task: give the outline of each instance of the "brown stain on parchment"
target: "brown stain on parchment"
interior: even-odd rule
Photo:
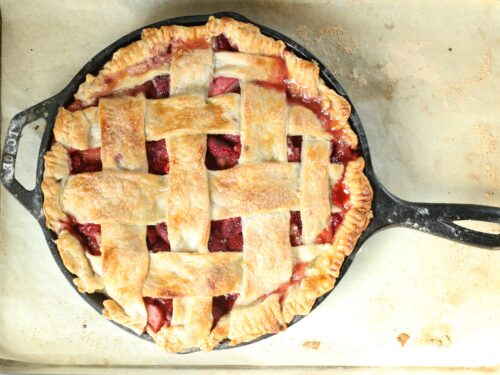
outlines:
[[[410,335],[404,332],[401,332],[396,338],[402,347],[406,344],[410,337]]]
[[[436,346],[442,348],[447,348],[451,347],[452,343],[451,334],[451,329],[449,325],[442,323],[437,323],[426,326],[421,330],[420,335],[418,341],[425,345],[431,345]]]
[[[320,348],[321,342],[319,341],[304,341],[302,344],[302,345],[304,348],[313,350],[317,350]]]

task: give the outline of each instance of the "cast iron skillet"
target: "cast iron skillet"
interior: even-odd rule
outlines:
[[[142,28],[123,37],[102,51],[89,61],[60,93],[40,103],[17,114],[11,121],[7,131],[2,157],[2,166],[1,175],[3,184],[29,212],[33,215],[40,225],[50,250],[57,264],[71,285],[76,289],[72,281],[73,277],[64,266],[54,243],[56,236],[47,228],[42,210],[43,197],[41,187],[44,167],[43,156],[49,149],[54,121],[58,108],[69,104],[86,74],[96,74],[116,50],[140,39]],[[340,271],[337,283],[342,279],[364,241],[377,231],[392,226],[404,226],[477,247],[492,248],[500,248],[500,236],[471,230],[457,225],[453,221],[462,220],[474,220],[500,223],[500,208],[476,205],[419,203],[405,201],[395,196],[385,189],[376,176],[372,165],[366,136],[360,118],[351,102],[352,111],[349,121],[359,139],[358,151],[366,161],[365,173],[373,189],[374,197],[372,209],[375,216],[358,241],[352,254],[345,259]],[[42,138],[38,156],[36,175],[36,185],[34,190],[27,190],[15,178],[15,162],[23,127],[41,118],[45,119],[47,125]],[[318,62],[321,77],[327,84],[350,102],[347,94],[334,77],[316,57],[296,42],[278,32],[255,23],[240,14],[229,12],[213,13],[216,18],[230,17],[243,22],[252,23],[259,27],[262,33],[285,42],[288,48],[300,57]],[[192,26],[206,23],[210,15],[200,15],[175,18],[156,23],[146,27],[158,27],[166,25],[177,25]],[[101,313],[102,303],[105,298],[102,294],[80,294],[95,310]],[[330,293],[330,291],[317,299],[312,309],[317,307]],[[227,340],[218,345],[216,349],[229,348]],[[298,315],[289,325],[293,325],[304,317]],[[249,342],[252,343],[271,336],[270,334]],[[144,334],[140,337],[152,341],[148,335]],[[237,346],[242,346],[250,343],[242,343]]]

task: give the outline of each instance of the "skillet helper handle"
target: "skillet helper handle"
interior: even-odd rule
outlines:
[[[396,197],[384,189],[377,192],[383,207],[377,218],[377,229],[390,226],[403,226],[439,236],[447,239],[479,247],[494,249],[500,249],[500,234],[492,234],[466,228],[455,223],[460,220],[470,220],[495,223],[500,224],[500,208],[489,206],[466,204],[445,204],[408,202]]]
[[[33,215],[36,217],[38,213],[38,209],[35,203],[35,189],[31,190],[27,190],[15,177],[16,160],[23,129],[31,123],[37,120],[48,116],[48,107],[53,105],[53,98],[50,98],[27,109],[15,115],[7,128],[1,162],[1,172],[0,174],[2,182],[8,191],[12,193],[17,200]]]

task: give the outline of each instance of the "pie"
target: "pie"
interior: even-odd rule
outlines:
[[[171,352],[212,349],[227,338],[231,346],[284,330],[296,315],[308,315],[316,299],[333,288],[344,258],[350,254],[371,217],[372,190],[363,172],[364,161],[357,151],[357,136],[349,126],[350,104],[320,80],[318,64],[296,57],[282,41],[262,35],[257,27],[228,18],[210,18],[205,25],[192,27],[170,26],[142,30],[142,39],[118,50],[95,76],[89,74],[79,88],[72,103],[60,108],[54,124],[52,146],[45,156],[43,207],[47,226],[57,234],[56,244],[64,265],[75,277],[73,281],[81,293],[105,293],[103,315],[139,334],[147,332],[162,349]]]

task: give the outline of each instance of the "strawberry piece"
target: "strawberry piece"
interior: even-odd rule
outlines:
[[[229,41],[225,36],[224,34],[220,34],[220,35],[214,38],[213,39],[213,47],[214,51],[237,51],[237,49],[233,47]]]
[[[239,295],[240,294],[226,294],[228,295],[214,297],[212,304],[212,310],[213,324],[212,328],[214,328],[221,317],[229,313]]]
[[[153,299],[149,298],[145,298],[145,303],[147,314],[147,318],[148,324],[155,333],[158,332],[165,323],[165,315],[161,308],[155,304]]]
[[[210,252],[221,251],[242,251],[243,247],[243,240],[241,222],[241,217],[236,217],[218,221],[212,221],[208,247]]]
[[[239,80],[235,78],[223,77],[216,77],[211,83],[209,90],[208,96],[210,97],[232,92],[239,92],[240,88],[239,84]]]
[[[242,251],[243,249],[243,238],[242,234],[239,234],[234,236],[227,239],[227,250],[232,251]]]
[[[170,245],[161,240],[160,240],[151,245],[151,246],[147,249],[153,253],[168,251],[170,251],[171,250]]]
[[[302,223],[300,213],[300,211],[291,211],[290,214],[290,240],[291,246],[298,246],[303,245],[302,236]]]
[[[161,251],[170,251],[171,249],[170,244],[168,238],[168,231],[166,223],[161,223],[154,226],[147,226],[147,244],[148,250],[154,253]]]
[[[169,159],[166,147],[165,140],[161,140],[155,141],[146,142],[146,149],[148,164],[149,173],[160,175],[168,174],[169,168]]]
[[[156,231],[161,238],[162,238],[165,243],[170,244],[168,237],[168,230],[167,226],[165,222],[164,222],[157,224],[155,227]]]
[[[101,150],[100,148],[92,148],[94,149],[82,150],[78,150],[72,149],[68,150],[71,162],[71,168],[70,173],[75,174],[87,172],[94,172],[102,170],[102,165],[101,158],[100,154]]]
[[[171,324],[171,322],[173,311],[173,299],[155,298],[155,301],[156,305],[160,307],[163,312],[165,317],[165,321],[164,326],[165,324],[168,328]]]
[[[75,101],[68,105],[67,108],[68,110],[72,112],[82,110],[92,105],[90,104],[85,104],[81,101],[79,100],[75,100]]]
[[[88,223],[86,224],[77,224],[79,231],[84,238],[86,246],[90,254],[95,255],[100,255],[100,243],[99,245],[100,240],[101,228],[99,224]]]
[[[240,144],[241,146],[241,142],[240,135],[228,134],[223,134],[222,137],[226,140],[236,144]]]
[[[206,167],[210,170],[224,170],[233,167],[238,164],[238,160],[241,152],[241,144],[239,135],[223,134],[225,135],[210,135],[207,139],[207,152],[205,161]]]
[[[154,96],[156,99],[169,97],[170,87],[170,76],[168,75],[161,75],[153,78]]]
[[[300,162],[301,160],[302,138],[302,136],[287,136],[287,143],[288,149],[287,147],[288,161],[291,162]]]
[[[154,226],[147,226],[147,239],[148,245],[152,245],[156,243],[158,240],[158,234]]]
[[[332,140],[331,143],[332,143],[330,159],[331,163],[340,163],[345,166],[350,161],[354,160],[358,158],[358,153],[356,150],[352,150],[346,142],[342,141],[338,141]]]
[[[223,237],[227,238],[231,238],[236,236],[242,233],[241,218],[239,217],[234,217],[236,218],[231,218],[223,220],[222,219],[221,228],[221,233]]]
[[[213,236],[211,235],[209,239],[208,246],[209,251],[211,252],[226,251],[226,244],[227,240],[223,238],[217,236]]]
[[[234,155],[237,162],[237,158],[238,160],[241,153],[241,142],[237,142],[233,147]]]
[[[81,152],[86,163],[100,163],[101,161],[101,149],[99,148],[92,148],[94,149],[89,149]]]
[[[211,154],[217,158],[231,158],[234,152],[232,147],[226,142],[222,139],[214,136],[208,136],[207,145],[209,150]]]

